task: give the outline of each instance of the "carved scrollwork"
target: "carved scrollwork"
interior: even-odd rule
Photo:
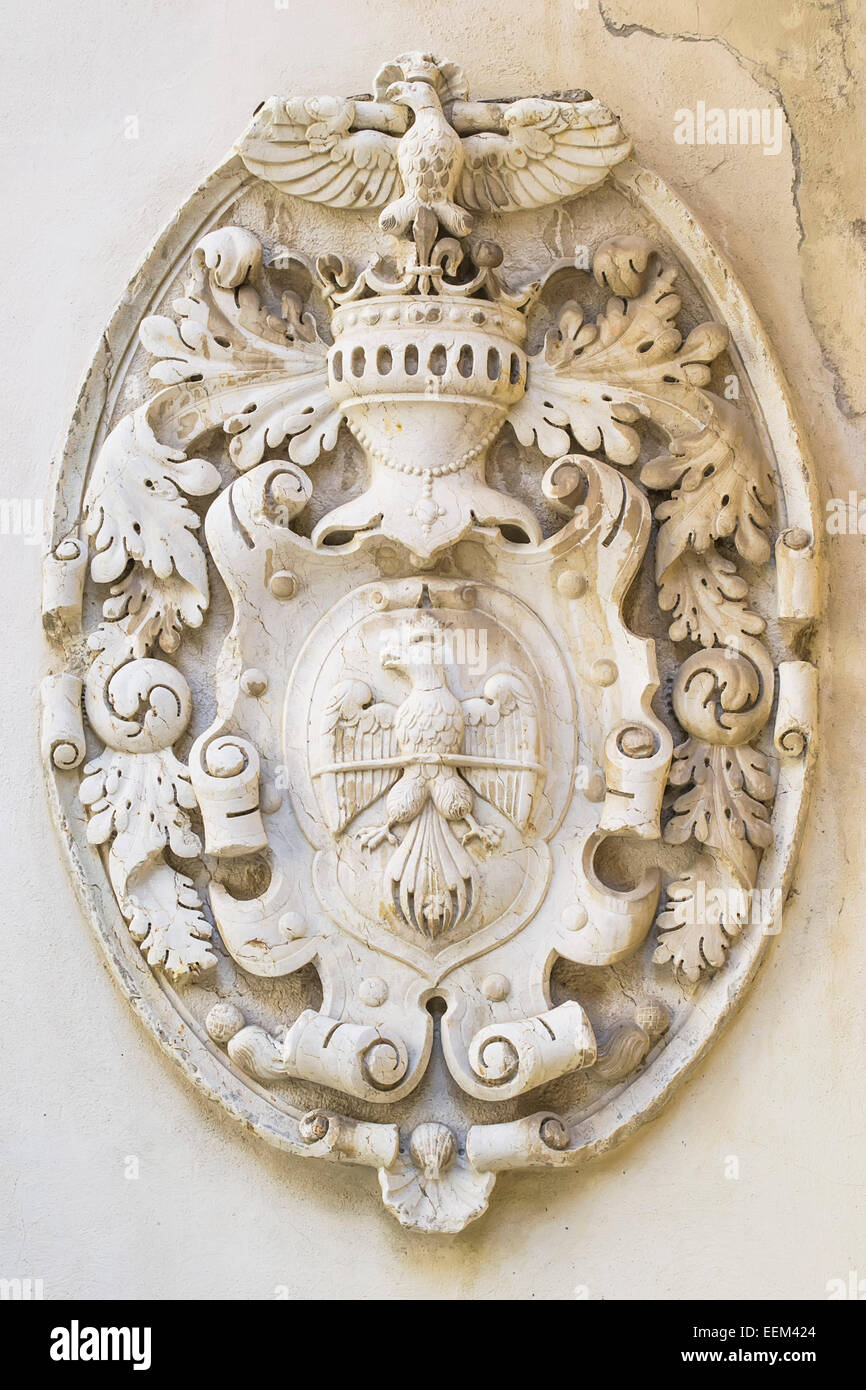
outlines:
[[[639,422],[649,421],[669,437],[670,449],[642,467],[642,485],[671,494],[656,507],[655,563],[660,607],[673,615],[669,633],[673,641],[691,640],[703,648],[685,661],[674,682],[673,711],[689,737],[675,752],[669,785],[682,789],[664,837],[673,844],[692,836],[717,854],[721,870],[745,888],[753,885],[760,851],[770,843],[767,805],[775,794],[766,756],[750,746],[769,718],[774,690],[772,662],[760,639],[765,621],[748,608],[748,586],[731,559],[715,550],[718,542],[729,542],[748,563],[763,564],[771,553],[767,536],[774,493],[773,473],[746,413],[708,391],[709,365],[725,348],[728,334],[714,322],[697,326],[684,342],[675,322],[682,304],[673,290],[676,274],[643,238],[615,238],[598,249],[593,264],[595,279],[619,294],[595,322],[587,322],[577,305],[567,305],[546,344],[543,365],[530,364],[526,396],[510,417],[519,437],[550,454],[562,450],[570,430],[585,448],[602,447],[613,462],[630,466],[639,457]],[[689,933],[681,921],[670,936],[671,912],[661,914],[658,959],[683,967],[682,941]],[[711,963],[698,946],[688,951],[690,979]],[[671,899],[683,904],[688,878],[671,888]]]
[[[85,756],[86,745],[81,712],[82,682],[78,677],[68,673],[44,677],[42,685],[43,716],[41,742],[43,758],[52,762],[57,769],[70,770],[79,766]]]
[[[110,640],[102,629],[95,642],[99,649],[85,681],[85,708],[90,726],[106,746],[102,754],[86,765],[78,796],[89,813],[88,838],[92,845],[108,845],[108,872],[123,913],[150,966],[162,966],[176,979],[212,966],[216,960],[209,944],[211,929],[192,879],[165,862],[165,849],[184,860],[198,857],[202,845],[191,829],[190,813],[197,805],[187,769],[176,757],[171,748],[186,730],[193,707],[189,685],[182,673],[165,661],[149,658],[128,660],[124,629],[120,625]]]
[[[650,422],[667,435],[671,448],[642,467],[643,486],[671,494],[657,506],[656,570],[660,608],[673,614],[669,634],[674,641],[691,640],[704,648],[685,661],[674,683],[673,710],[689,738],[676,751],[669,779],[672,788],[690,787],[678,797],[664,838],[675,844],[692,835],[717,853],[721,864],[744,888],[753,885],[760,851],[770,842],[767,805],[774,795],[766,757],[750,746],[768,720],[773,698],[773,667],[760,638],[765,621],[748,608],[748,586],[731,559],[715,550],[717,542],[730,541],[745,561],[761,565],[769,556],[768,532],[774,489],[772,471],[746,414],[707,390],[710,364],[725,348],[728,334],[714,322],[697,326],[684,342],[675,322],[682,303],[673,290],[677,270],[664,265],[645,238],[614,238],[597,251],[592,267],[598,283],[618,293],[595,322],[587,321],[577,304],[566,305],[539,361],[530,360],[526,394],[508,417],[522,443],[534,441],[549,457],[565,451],[572,434],[585,449],[602,448],[613,463],[629,466],[636,461],[641,445],[640,422]],[[682,956],[669,932],[670,912],[661,915],[658,959],[683,964]],[[710,964],[697,948],[688,958],[700,971]],[[566,483],[550,483],[558,501]],[[672,892],[679,903],[685,891],[680,884]]]
[[[678,461],[650,464],[642,475],[651,487],[678,481],[670,500],[656,509],[660,522],[656,563],[660,606],[674,615],[669,634],[675,640],[689,639],[701,645],[678,670],[673,691],[673,709],[688,738],[675,749],[669,784],[680,791],[665,830],[665,840],[677,844],[692,836],[714,854],[718,867],[716,888],[729,884],[749,891],[754,885],[761,851],[773,842],[769,818],[775,788],[767,756],[752,745],[770,716],[774,693],[774,666],[760,638],[766,623],[748,608],[748,587],[732,560],[715,552],[715,542],[730,537],[742,558],[758,564],[770,555],[766,533],[773,490],[771,475],[752,445],[739,451],[730,444],[735,434],[724,411],[713,444],[701,443],[701,435],[681,441],[672,451]],[[669,886],[668,902],[659,919],[658,963],[669,961],[690,980],[723,963],[727,947],[740,930],[747,914],[718,897],[721,905],[708,916],[698,903],[699,889],[707,900],[702,878],[690,873]],[[686,457],[692,461],[684,472],[680,464]]]
[[[772,705],[772,666],[765,653],[756,651],[754,657],[741,650],[718,647],[696,652],[685,661],[677,673],[673,694],[674,709],[681,726],[698,741],[734,747],[753,740],[766,722]]]
[[[502,1025],[493,1024],[483,1029],[473,1038],[468,1055],[470,1067],[481,1082],[503,1094],[518,1094],[566,1072],[593,1065],[596,1054],[595,1038],[583,1009],[574,1001],[569,1001],[544,1014]]]
[[[225,734],[212,738],[206,735],[193,746],[190,757],[190,776],[204,824],[206,852],[231,858],[264,849],[268,842],[261,815],[259,789],[260,761],[257,751],[248,740],[236,735]]]
[[[259,1027],[244,1027],[228,1043],[229,1054],[239,1066],[264,1081],[274,1081],[286,1076],[294,1076],[336,1088],[366,1099],[380,1099],[389,1093],[408,1090],[417,1079],[417,1068],[411,1069],[406,1045],[396,1032],[344,1022],[307,1009],[295,1022],[280,1041]]]
[[[160,751],[173,745],[186,730],[192,710],[191,694],[187,680],[178,669],[161,660],[146,658],[116,664],[116,655],[104,650],[92,663],[85,686],[85,707],[90,725],[101,740],[112,749],[139,755]]]
[[[613,177],[619,185],[593,225],[627,227],[643,198],[618,119],[586,94],[473,103],[460,67],[412,52],[379,70],[373,97],[273,98],[261,106],[232,163],[238,206],[210,202],[183,294],[141,321],[138,340],[150,367],[124,343],[124,402],[88,437],[88,474],[59,518],[43,568],[45,627],[64,663],[43,680],[43,752],[59,778],[86,761],[78,794],[121,912],[148,965],[175,981],[195,978],[184,1008],[186,1036],[203,1034],[200,1066],[292,1151],[376,1166],[386,1206],[408,1227],[454,1232],[482,1213],[500,1168],[569,1165],[607,1146],[697,1052],[690,1000],[662,964],[710,997],[762,872],[778,872],[780,836],[815,754],[815,670],[799,658],[775,665],[767,637],[768,585],[749,582],[770,559],[777,463],[746,409],[719,393],[729,329],[711,319],[715,282],[698,274],[681,297],[672,258],[643,236],[621,232],[596,246],[590,273],[563,256],[517,284],[504,214],[559,205]],[[272,242],[282,205],[260,184],[379,223],[397,238],[387,254],[354,264],[328,244],[297,253]],[[802,496],[775,544],[777,608],[772,654],[815,617],[818,587],[816,530]],[[214,566],[231,606],[223,633],[181,639],[205,623]],[[459,1090],[499,1118],[460,1131],[451,1122]],[[316,1108],[313,1087],[341,1092],[366,1118]],[[455,1084],[434,1117],[416,1108],[442,1096],[434,1046]],[[157,304],[167,282],[164,248],[147,297]],[[111,952],[141,960],[112,922]],[[652,556],[656,594],[638,578]],[[608,216],[622,189],[622,223]]]

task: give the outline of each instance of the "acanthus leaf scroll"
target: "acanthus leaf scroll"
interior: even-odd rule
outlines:
[[[46,626],[68,666],[45,679],[45,752],[63,778],[87,757],[79,792],[91,854],[101,854],[120,912],[154,975],[199,1001],[201,1044],[270,1092],[262,1128],[292,1149],[378,1166],[384,1202],[409,1227],[453,1232],[482,1213],[500,1167],[573,1163],[593,1145],[581,1136],[609,1093],[665,1070],[665,1045],[750,931],[748,903],[773,840],[777,760],[807,759],[814,723],[804,662],[782,661],[775,743],[764,736],[774,705],[779,642],[768,640],[765,587],[750,588],[767,564],[780,490],[766,432],[712,384],[731,343],[728,326],[684,307],[674,255],[636,228],[598,239],[589,273],[561,262],[516,285],[498,240],[512,211],[534,214],[629,179],[631,144],[612,112],[589,96],[475,103],[459,66],[416,52],[383,66],[370,97],[273,99],[264,105],[230,161],[240,188],[234,209],[196,239],[184,290],[139,324],[155,390],[117,418],[92,459],[76,531],[65,530],[46,561]],[[393,239],[360,267],[331,246],[269,252],[245,186],[296,210],[310,201]],[[213,667],[187,679],[186,631],[207,630],[213,565],[231,600],[232,619]],[[416,1100],[435,1047],[474,1116],[460,1136]],[[650,554],[668,667],[660,679],[655,638],[629,626],[625,605]],[[322,1004],[277,1014],[255,992],[315,967]],[[492,452],[505,439],[520,460],[519,487],[503,479]],[[85,547],[100,620],[82,632]],[[321,1108],[321,1091],[367,1109],[344,1115]],[[216,712],[207,728],[192,721],[205,684]],[[580,981],[590,970],[603,983],[582,1002]],[[513,1106],[532,1093],[542,1108],[529,1117]],[[217,963],[235,989],[209,986]],[[802,598],[797,630],[816,613]]]

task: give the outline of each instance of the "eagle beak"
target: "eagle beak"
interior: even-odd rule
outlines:
[[[400,105],[405,104],[405,97],[404,84],[398,81],[391,84],[387,89],[385,95],[387,100],[393,103]]]

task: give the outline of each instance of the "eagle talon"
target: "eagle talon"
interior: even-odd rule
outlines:
[[[470,815],[466,815],[464,819],[469,828],[463,836],[461,842],[464,846],[473,839],[479,839],[486,850],[491,850],[497,848],[503,837],[503,830],[492,825],[483,825]]]
[[[371,851],[377,848],[386,841],[395,846],[399,843],[397,838],[394,834],[390,824],[386,824],[367,828],[359,832],[356,838],[361,847]]]
[[[337,837],[349,832],[361,851],[376,851],[388,841],[394,852],[383,854],[382,895],[384,904],[407,926],[433,941],[469,919],[479,894],[474,870],[483,857],[505,842],[505,829],[479,821],[473,813],[479,798],[520,830],[530,821],[534,794],[540,782],[538,717],[531,688],[519,673],[495,673],[486,680],[482,693],[460,700],[450,688],[443,661],[444,626],[434,617],[421,613],[379,654],[380,667],[408,683],[411,692],[397,705],[377,698],[367,680],[341,679],[332,689],[321,715],[317,778],[329,828]],[[383,801],[385,821],[347,829],[357,816]],[[477,840],[480,849],[467,853],[464,847]]]

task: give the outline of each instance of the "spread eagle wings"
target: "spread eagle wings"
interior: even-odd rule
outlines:
[[[599,101],[562,102],[540,98],[525,98],[510,104],[502,114],[508,135],[486,131],[463,139],[464,165],[455,193],[456,200],[470,211],[503,212],[544,206],[576,195],[602,182],[609,168],[621,162],[631,151],[631,144],[613,114]]]
[[[273,98],[265,104],[238,148],[244,164],[253,173],[288,194],[339,208],[381,206],[400,194],[401,182],[397,165],[397,138],[374,129],[350,130],[356,113],[353,100],[323,96],[288,100]]]
[[[602,182],[609,168],[626,158],[632,147],[613,114],[596,99],[572,102],[526,97],[499,109],[506,132],[485,131],[462,138],[463,164],[454,196],[460,206],[475,212],[504,212],[539,207],[572,197]],[[357,112],[353,100],[324,96],[298,99],[267,101],[237,149],[248,170],[288,194],[335,207],[379,207],[397,198],[403,188],[396,158],[401,138],[376,129],[351,129]]]
[[[463,755],[485,760],[486,766],[460,764],[460,771],[472,788],[520,829],[524,829],[531,815],[535,792],[542,775],[539,765],[538,718],[530,691],[524,681],[516,674],[496,674],[487,680],[482,695],[462,701],[465,724]]]
[[[317,774],[320,794],[329,827],[335,834],[341,832],[354,817],[388,791],[402,773],[401,765],[379,766],[380,761],[397,758],[399,751],[394,725],[396,707],[386,702],[373,703],[373,692],[366,682],[354,679],[339,682],[333,689],[322,714],[319,733],[319,754],[322,765]]]

